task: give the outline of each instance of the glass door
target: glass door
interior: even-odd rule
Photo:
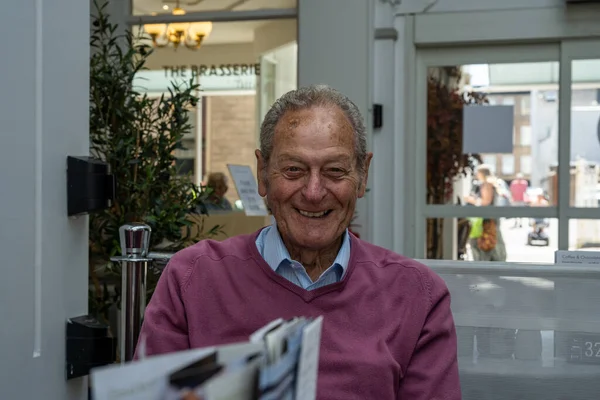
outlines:
[[[425,49],[417,51],[416,127],[412,145],[417,151],[407,155],[415,173],[415,234],[410,244],[415,258],[485,261],[553,263],[556,249],[600,249],[600,43],[596,41],[564,41],[556,44],[434,49]],[[487,233],[490,224],[496,225],[498,234],[488,245],[477,240],[484,224]]]
[[[560,179],[569,180],[569,188],[563,192],[560,213],[562,222],[560,227],[563,231],[564,248],[579,250],[600,250],[600,87],[600,41],[585,40],[583,41],[566,41],[562,43],[561,59],[564,86],[569,88],[561,99],[564,103],[570,105],[561,116],[561,129],[566,132],[561,143],[561,153],[564,163],[569,163],[569,169],[563,169]]]
[[[423,50],[417,52],[417,122],[414,146],[416,212],[415,217],[414,256],[418,258],[486,261],[552,262],[558,243],[559,191],[566,182],[560,182],[559,138],[560,92],[560,45],[546,45],[474,48],[454,48]],[[492,223],[498,233],[491,242],[477,247],[476,231],[487,230]]]

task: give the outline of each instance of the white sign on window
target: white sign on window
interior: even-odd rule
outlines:
[[[267,216],[268,212],[263,198],[259,195],[257,182],[250,167],[246,165],[237,165],[227,164],[228,168],[236,187],[239,196],[244,208],[245,214],[248,216]]]
[[[181,70],[179,74],[175,75],[167,74],[162,70],[152,70],[140,71],[135,74],[133,85],[136,90],[142,93],[151,92],[165,92],[174,85],[186,87],[189,83],[193,76],[192,70]],[[202,76],[195,82],[200,84],[201,90],[206,91],[254,90],[256,89],[257,76],[253,74],[251,75],[227,76]]]

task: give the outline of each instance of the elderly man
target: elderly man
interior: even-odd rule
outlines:
[[[260,133],[261,149],[256,151],[260,194],[266,199],[277,223],[253,234],[234,237],[222,242],[203,241],[176,254],[163,274],[146,312],[142,333],[145,337],[147,355],[247,340],[250,334],[273,319],[320,315],[324,316],[318,383],[318,399],[353,399],[456,400],[461,399],[457,365],[456,338],[448,290],[442,280],[422,264],[356,238],[348,230],[357,199],[364,196],[372,153],[367,152],[364,123],[357,107],[345,96],[327,86],[312,86],[292,91],[277,100],[265,117]]]

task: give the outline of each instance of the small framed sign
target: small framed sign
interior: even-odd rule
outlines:
[[[600,334],[576,333],[571,336],[569,343],[568,356],[567,360],[572,363],[587,364],[600,364]]]
[[[227,164],[228,168],[236,187],[239,196],[244,208],[245,214],[248,216],[267,216],[268,212],[263,198],[259,195],[257,182],[250,166],[244,165],[239,165]]]

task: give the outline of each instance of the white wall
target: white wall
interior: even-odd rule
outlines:
[[[422,45],[448,45],[501,42],[520,41],[534,41],[587,38],[600,35],[600,25],[596,22],[600,11],[600,4],[580,4],[567,6],[566,3],[557,4],[555,0],[532,0],[520,5],[514,0],[501,2],[492,0],[472,1],[435,0],[431,3],[440,5],[439,12],[433,12],[435,6],[425,7],[423,12],[415,12],[415,43]],[[407,15],[407,9],[401,13]],[[441,4],[445,5],[442,12]],[[427,3],[421,0],[421,4]]]
[[[297,19],[287,20],[277,20],[266,23],[258,28],[254,32],[254,39],[253,44],[256,57],[264,53],[272,51],[296,41],[298,28]]]
[[[68,219],[66,212],[66,155],[88,155],[89,2],[77,0],[55,0],[50,3],[39,0],[20,0],[10,3],[0,14],[1,57],[0,100],[0,252],[2,256],[2,273],[0,287],[0,399],[47,399],[56,400],[84,398],[86,380],[65,383],[65,325],[67,318],[87,313],[87,218]]]
[[[356,103],[365,117],[367,127],[371,128],[372,75],[373,1],[357,0],[298,0],[298,86],[314,84],[326,84],[341,91]],[[371,215],[373,208],[367,205],[376,194],[373,190],[357,205],[358,218],[357,223],[363,227],[359,230],[362,237],[369,239],[373,219]],[[370,149],[373,145],[370,128],[368,142]]]
[[[541,8],[558,7],[565,4],[565,0],[504,0],[500,1],[494,0],[402,0],[397,10],[403,14],[423,13],[426,12],[433,13],[456,12],[484,11],[499,10],[532,9]]]
[[[296,41],[278,49],[273,52],[274,59],[277,61],[276,72],[276,92],[278,97],[288,92],[297,88],[298,78],[298,73],[297,69],[298,63],[298,47]]]

